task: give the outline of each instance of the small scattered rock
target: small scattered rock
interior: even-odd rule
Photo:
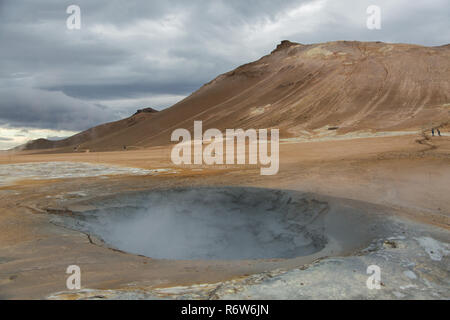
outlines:
[[[384,240],[383,246],[386,248],[396,248],[398,247],[396,242],[395,242],[391,240],[386,240],[385,242]]]

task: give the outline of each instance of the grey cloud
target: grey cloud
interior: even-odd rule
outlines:
[[[56,0],[28,1],[0,0],[0,123],[11,126],[79,130],[107,121],[113,120],[141,106],[131,104],[143,101],[156,101],[159,95],[187,95],[219,74],[270,52],[280,40],[287,39],[303,43],[313,43],[336,40],[348,40],[406,42],[428,45],[443,45],[450,39],[450,5],[447,0],[418,0],[413,2],[404,0],[362,0],[358,1],[306,0],[231,0],[165,1],[79,0],[75,2],[81,7],[82,29],[78,31],[66,30],[66,9],[72,2]],[[378,4],[382,10],[382,30],[370,31],[365,26],[367,5]],[[315,5],[318,9],[293,20],[288,18],[293,9],[305,4]],[[107,104],[116,101],[128,100],[119,110]],[[158,110],[169,105],[157,105]]]
[[[47,136],[46,139],[53,141],[57,141],[62,140],[68,137],[51,136]]]
[[[114,114],[109,113],[102,109],[92,104],[69,97],[60,92],[51,92],[32,89],[19,89],[0,89],[0,95],[2,98],[2,106],[0,109],[0,120],[4,125],[8,125],[12,127],[21,127],[44,128],[63,130],[72,130],[76,131],[85,129],[103,122],[111,121],[115,118]]]
[[[129,98],[137,98],[149,93],[162,94],[166,93],[171,94],[187,94],[199,88],[202,83],[198,82],[197,83],[183,82],[163,83],[152,82],[148,83],[135,83],[96,85],[79,85],[50,87],[44,88],[51,91],[61,91],[68,96],[80,98],[93,99]]]

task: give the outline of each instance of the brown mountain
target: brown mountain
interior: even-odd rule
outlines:
[[[183,100],[169,108],[157,113],[140,112],[129,118],[90,129],[67,139],[59,141],[38,140],[28,144],[26,149],[58,148],[62,151],[72,151],[75,147],[99,151],[121,149],[124,145],[134,148],[168,144],[173,130],[177,128],[192,129],[194,120],[203,120],[203,128],[279,128],[282,137],[294,137],[303,132],[321,128],[336,128],[338,134],[357,130],[388,131],[427,129],[436,126],[445,126],[450,118],[450,45],[435,47],[427,47],[415,45],[371,42],[341,41],[307,45],[283,41],[274,51],[258,60],[219,76]]]
[[[33,140],[24,145],[15,149],[28,150],[53,149],[64,149],[61,151],[80,150],[84,150],[89,149],[90,144],[94,141],[99,142],[106,138],[106,145],[110,139],[115,139],[115,143],[116,147],[129,145],[126,131],[132,127],[143,122],[150,120],[158,111],[151,108],[139,109],[132,117],[113,122],[107,123],[94,127],[70,137],[62,140],[55,141],[44,139],[39,139]]]

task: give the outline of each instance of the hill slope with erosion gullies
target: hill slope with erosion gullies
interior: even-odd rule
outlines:
[[[307,45],[283,41],[274,51],[258,60],[219,76],[183,100],[169,108],[156,113],[138,114],[130,118],[94,128],[64,140],[54,142],[49,146],[41,142],[42,147],[58,148],[62,151],[71,150],[75,147],[99,151],[121,149],[124,145],[138,148],[168,144],[173,130],[180,128],[192,130],[194,120],[203,120],[203,129],[216,128],[223,130],[227,128],[279,128],[281,137],[287,138],[314,133],[321,130],[336,130],[337,134],[359,131],[386,131],[419,130],[448,125],[450,117],[450,45],[434,47],[376,42],[341,41]],[[26,149],[35,148],[32,142]]]

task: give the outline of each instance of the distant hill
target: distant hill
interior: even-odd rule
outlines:
[[[322,128],[331,128],[339,133],[361,130],[388,131],[427,128],[444,124],[450,120],[450,46],[428,47],[406,44],[393,44],[378,42],[341,41],[306,45],[284,40],[274,51],[258,60],[221,75],[205,85],[185,99],[169,108],[159,112],[140,112],[126,119],[93,128],[61,141],[36,140],[26,145],[24,149],[57,149],[61,151],[72,151],[76,148],[101,151],[122,149],[124,145],[139,148],[170,143],[170,134],[177,128],[192,129],[194,120],[203,120],[204,128],[279,128],[282,137],[294,137],[307,130]]]
[[[151,119],[158,111],[151,108],[146,108],[137,111],[134,115],[128,118],[117,121],[104,124],[94,127],[65,139],[55,141],[44,139],[39,139],[33,140],[24,145],[14,148],[17,150],[30,150],[53,149],[64,149],[61,151],[85,151],[90,149],[90,144],[94,141],[102,141],[102,139],[115,139],[117,148],[129,146],[128,139],[125,133],[126,130],[144,121]]]

